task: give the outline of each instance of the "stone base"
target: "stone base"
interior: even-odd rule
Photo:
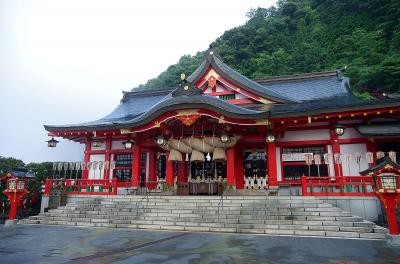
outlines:
[[[388,234],[386,235],[387,239],[387,244],[390,246],[400,247],[400,235],[392,235]]]
[[[18,220],[16,219],[14,220],[6,220],[4,225],[5,229],[7,227],[11,227],[15,226],[18,222]]]

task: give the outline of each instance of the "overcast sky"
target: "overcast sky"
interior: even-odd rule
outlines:
[[[157,1],[89,0],[0,0],[0,156],[20,158],[26,162],[57,161],[72,161],[81,160],[83,156],[83,144],[63,140],[55,149],[47,148],[45,141],[49,139],[42,124],[68,124],[95,120],[109,114],[119,103],[123,90],[128,90],[156,76],[170,65],[176,63],[183,54],[192,54],[207,49],[208,45],[226,30],[244,24],[246,20],[246,14],[251,8],[272,6],[276,1],[260,0],[207,0],[197,1],[161,0]]]

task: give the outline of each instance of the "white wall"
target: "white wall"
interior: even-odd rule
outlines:
[[[124,149],[124,145],[122,144],[123,140],[114,141],[113,139],[111,147],[113,149]]]
[[[365,155],[367,151],[367,148],[365,143],[360,143],[362,144],[344,144],[340,145],[340,150],[341,154],[352,154],[350,165],[343,157],[342,162],[342,171],[344,176],[355,176],[360,175],[359,172],[368,168],[368,164],[366,160]],[[354,154],[358,152],[361,153],[362,158],[361,159],[360,168],[355,159],[355,155]]]
[[[276,150],[276,158],[277,174],[277,179],[278,181],[282,181],[282,177],[281,164],[281,154],[280,147],[277,147]]]
[[[318,130],[313,130],[293,131],[286,131],[283,138],[278,139],[278,141],[282,142],[295,141],[318,140],[329,140],[330,136],[329,129],[316,129]]]
[[[347,128],[344,130],[344,134],[341,136],[339,136],[339,139],[358,138],[363,138],[365,137],[356,130],[357,129],[351,128]]]
[[[98,169],[94,170],[92,168],[89,172],[88,178],[91,179],[97,179],[104,178],[104,175],[103,170],[101,171]],[[105,161],[105,155],[103,154],[98,154],[94,155],[90,155],[90,161]],[[101,174],[101,178],[100,176]]]

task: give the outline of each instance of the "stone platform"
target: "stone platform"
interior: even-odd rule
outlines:
[[[217,232],[307,236],[376,239],[384,239],[387,230],[361,218],[314,197],[288,196],[225,196],[222,202],[219,196],[108,196],[97,197],[89,196],[75,196],[73,201],[64,206],[21,221],[26,224],[40,224],[102,227],[186,231],[193,232]]]

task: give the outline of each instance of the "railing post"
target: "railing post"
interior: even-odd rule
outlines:
[[[48,196],[50,193],[51,182],[49,178],[46,178],[45,182],[45,186],[44,195]]]
[[[346,180],[344,176],[343,175],[340,179],[340,181],[342,188],[341,187],[342,192],[342,196],[345,196],[346,184]]]
[[[114,178],[112,183],[113,185],[113,193],[112,191],[113,195],[117,195],[118,183],[118,179],[116,178]]]
[[[307,185],[306,176],[302,176],[301,179],[302,195],[303,196],[308,196],[307,187]]]

